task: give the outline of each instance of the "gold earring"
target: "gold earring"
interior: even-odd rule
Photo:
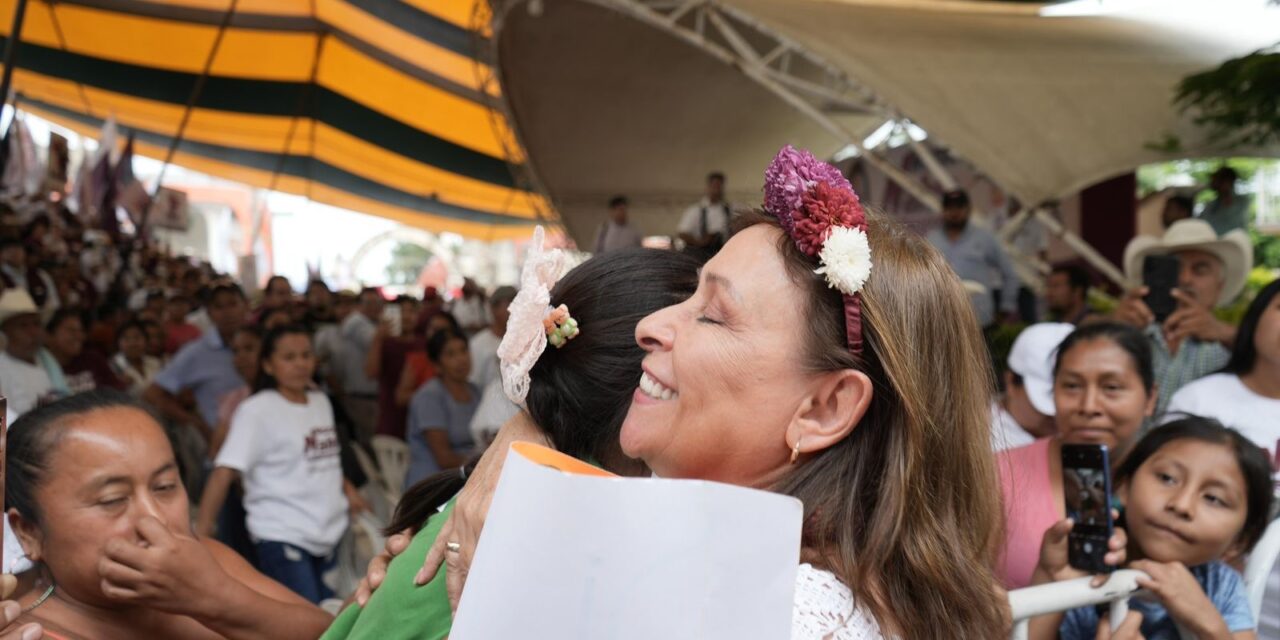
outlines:
[[[799,456],[800,450],[801,439],[798,438],[792,450],[790,458],[790,464],[795,464]]]

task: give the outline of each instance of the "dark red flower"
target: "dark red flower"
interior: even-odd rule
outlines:
[[[803,195],[803,206],[795,213],[793,237],[801,251],[807,255],[814,256],[818,254],[832,227],[862,228],[865,223],[865,213],[855,193],[850,189],[819,182]]]

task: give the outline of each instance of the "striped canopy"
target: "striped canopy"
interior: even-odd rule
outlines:
[[[487,20],[476,15],[473,0],[29,0],[14,76],[17,107],[87,135],[95,135],[105,119],[114,116],[121,128],[136,133],[136,152],[163,159],[190,103],[192,107],[173,161],[181,166],[255,186],[304,195],[316,201],[386,218],[433,231],[451,231],[482,240],[527,237],[531,224],[553,214],[541,196],[515,182],[524,159],[503,115],[490,68],[478,57],[488,52],[487,39]],[[7,38],[17,0],[0,0],[0,32]]]

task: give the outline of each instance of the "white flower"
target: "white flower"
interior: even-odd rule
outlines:
[[[814,272],[820,275],[824,275],[830,287],[835,288],[847,295],[853,295],[862,289],[870,275],[872,267],[871,253],[867,236],[862,230],[848,227],[834,227],[823,244],[819,254],[821,266]]]

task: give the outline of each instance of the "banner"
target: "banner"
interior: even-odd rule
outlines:
[[[150,226],[180,231],[184,231],[188,229],[190,223],[188,199],[185,192],[161,186],[152,203],[147,221]]]
[[[615,640],[731,640],[789,638],[801,534],[802,504],[796,499],[778,494],[706,481],[620,478],[546,448],[517,442],[509,451],[474,558],[450,637],[454,640],[513,638],[524,640],[606,639]]]

